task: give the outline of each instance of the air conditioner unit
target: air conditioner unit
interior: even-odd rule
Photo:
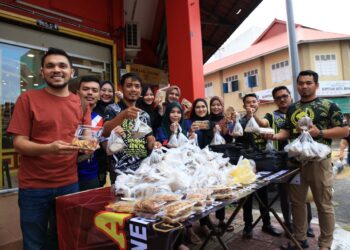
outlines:
[[[238,95],[240,99],[244,99],[242,98],[246,95],[245,94],[244,92],[239,92]]]
[[[139,27],[140,27],[138,23],[132,22],[126,22],[125,26],[126,34],[126,48],[141,48],[141,35]]]

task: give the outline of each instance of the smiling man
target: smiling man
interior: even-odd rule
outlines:
[[[300,185],[289,185],[289,193],[292,206],[292,215],[295,238],[299,241],[302,248],[308,248],[307,235],[307,221],[306,200],[308,188],[310,187],[318,211],[319,223],[321,233],[318,242],[320,250],[326,250],[331,248],[335,223],[334,212],[332,201],[332,192],[333,180],[331,160],[331,155],[320,161],[300,162]],[[299,136],[301,130],[298,126],[298,120],[306,114],[311,118],[313,123],[308,129],[308,131],[315,141],[331,146],[333,139],[346,137],[349,133],[348,127],[343,123],[343,116],[339,108],[336,104],[329,100],[317,97],[316,92],[319,86],[318,78],[318,74],[312,70],[300,71],[297,80],[297,91],[301,97],[300,101],[292,104],[288,109],[286,116],[286,121],[278,134],[267,136],[275,140],[285,140],[289,138],[293,140]],[[290,243],[281,249],[298,249],[298,247]]]
[[[147,157],[154,147],[161,147],[160,143],[155,141],[155,137],[151,133],[138,139],[132,138],[130,128],[134,127],[136,119],[137,118],[151,127],[150,118],[148,113],[136,107],[136,101],[141,97],[142,82],[140,77],[134,73],[128,73],[123,75],[120,82],[123,94],[123,99],[117,103],[115,103],[108,105],[105,111],[104,120],[105,122],[103,136],[105,137],[109,137],[112,130],[117,127],[123,129],[125,136],[123,140],[126,146],[124,150],[113,155],[111,159],[111,181],[114,182],[113,174],[115,175],[118,170],[124,172],[129,169],[136,170],[139,166],[142,160]]]
[[[78,191],[76,164],[78,148],[71,145],[76,130],[79,124],[91,124],[90,111],[83,118],[82,105],[78,97],[68,91],[68,82],[74,71],[72,67],[71,59],[63,50],[50,48],[42,58],[41,69],[41,74],[47,85],[46,89],[28,91],[20,95],[17,100],[11,121],[7,131],[14,135],[14,148],[21,156],[21,165],[18,172],[19,186],[19,194],[20,220],[23,238],[24,249],[58,249],[55,212],[55,197]]]

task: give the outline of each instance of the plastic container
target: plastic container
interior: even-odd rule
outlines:
[[[72,145],[79,147],[80,149],[89,150],[94,150],[98,147],[99,141],[99,139],[102,134],[103,128],[98,126],[94,127],[86,125],[79,125],[75,133],[75,137],[72,142]]]

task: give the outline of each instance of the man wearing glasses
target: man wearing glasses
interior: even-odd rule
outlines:
[[[270,113],[267,113],[261,121],[261,125],[260,126],[273,128],[276,134],[277,134],[284,125],[286,120],[286,114],[289,107],[292,103],[291,95],[289,89],[285,86],[278,86],[273,89],[272,94],[275,103],[278,109]],[[293,232],[291,216],[291,207],[288,194],[288,184],[280,184],[279,187],[280,197],[280,201],[281,209],[286,227],[288,228],[290,232]],[[316,237],[311,226],[312,212],[310,203],[307,203],[307,216],[308,222],[307,237]],[[289,143],[287,139],[282,141],[274,141],[274,148],[279,151],[283,151],[285,146]]]

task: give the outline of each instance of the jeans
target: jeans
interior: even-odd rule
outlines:
[[[31,189],[19,189],[20,222],[23,238],[23,250],[40,249],[58,249],[56,222],[55,198],[62,195],[73,193],[79,191],[78,183],[74,183],[69,185],[57,188]]]

